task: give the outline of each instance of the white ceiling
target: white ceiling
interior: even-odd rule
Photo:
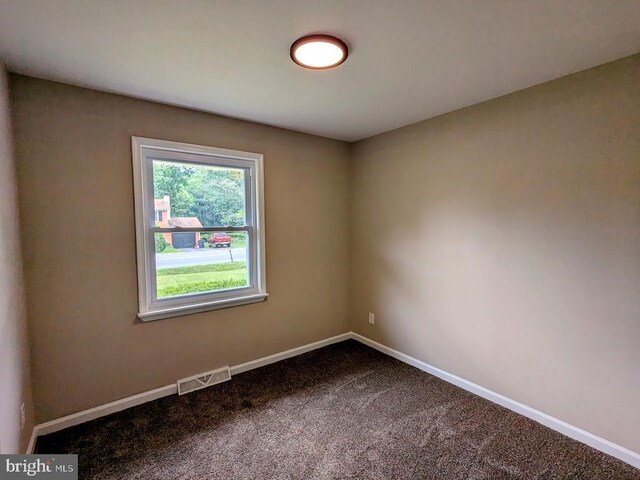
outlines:
[[[640,0],[164,0],[0,0],[0,56],[14,72],[172,104],[351,141],[360,139],[508,93],[638,52],[640,48]],[[297,37],[311,33],[329,33],[340,37],[351,46],[350,58],[341,67],[326,71],[306,71],[289,60],[289,46]]]

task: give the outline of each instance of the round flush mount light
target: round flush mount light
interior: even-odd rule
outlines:
[[[341,64],[347,59],[348,53],[348,47],[343,41],[335,37],[328,35],[308,35],[297,40],[291,45],[290,52],[291,59],[297,64],[303,67],[311,69],[327,69],[335,67]]]

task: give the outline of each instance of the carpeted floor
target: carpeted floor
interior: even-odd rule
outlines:
[[[239,375],[226,383],[183,396],[168,397],[37,439],[37,453],[79,453],[80,479],[336,479],[340,478],[469,480],[492,479],[640,479],[639,470],[559,434],[528,419],[355,342],[348,341]]]

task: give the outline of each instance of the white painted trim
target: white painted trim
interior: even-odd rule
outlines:
[[[234,375],[267,365],[289,358],[336,343],[352,338],[352,332],[349,332],[342,334],[319,341],[309,344],[272,355],[238,365],[230,367],[231,374]]]
[[[640,469],[640,454],[595,435],[523,404],[426,363],[354,332],[348,332],[342,334],[234,366],[230,367],[231,374],[235,375],[349,339],[353,339],[372,348],[475,394],[529,418],[571,438],[621,460]],[[32,453],[37,436],[51,433],[123,410],[144,403],[177,393],[176,383],[96,407],[48,422],[34,427],[27,453]]]
[[[38,436],[52,433],[132,407],[170,395],[177,394],[177,383],[169,385],[118,400],[35,426],[33,430],[27,453],[32,453]],[[258,359],[230,367],[231,374],[234,375],[267,365],[352,338],[352,333],[348,332],[339,335],[308,344]]]
[[[86,422],[139,405],[154,400],[177,393],[177,386],[176,383],[145,392],[128,397],[70,415],[35,426],[37,436],[44,435]]]
[[[263,301],[267,297],[264,212],[264,160],[262,154],[132,136],[132,162],[134,186],[134,207],[136,234],[136,254],[138,278],[138,317],[144,322]],[[244,287],[157,299],[155,272],[156,268],[154,234],[158,231],[209,231],[205,228],[156,229],[153,202],[153,182],[152,159],[165,157],[174,161],[246,169],[245,180],[246,214],[244,226],[233,230],[246,232],[248,245],[249,285]]]
[[[621,460],[635,467],[640,469],[640,454],[623,447],[535,409],[440,369],[354,332],[351,332],[351,338],[379,351],[448,382],[533,420],[571,438]]]
[[[35,443],[35,441],[37,437],[36,427],[35,426],[32,430],[32,431],[26,452],[27,455],[32,454],[34,453]]]
[[[214,310],[227,308],[255,303],[263,302],[269,295],[265,294],[254,294],[214,301],[205,302],[201,304],[195,304],[152,311],[145,313],[139,313],[138,317],[141,321],[146,322],[179,316]]]

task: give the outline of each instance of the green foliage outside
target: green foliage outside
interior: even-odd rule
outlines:
[[[244,233],[240,233],[232,232],[228,234],[232,239],[233,244],[237,244],[239,247],[241,243],[243,247],[246,243],[246,234]]]
[[[246,234],[244,233],[229,233],[229,235],[232,239],[232,242],[231,247],[233,248],[242,247],[246,247]]]
[[[164,252],[168,246],[168,244],[161,233],[156,233],[155,236],[155,246],[156,252]]]
[[[166,195],[170,196],[171,217],[197,217],[203,226],[240,226],[244,224],[244,176],[240,170],[224,168],[193,166],[162,161],[153,161],[154,181],[154,198],[159,199]]]
[[[168,268],[157,270],[157,294],[159,298],[218,290],[228,288],[247,286],[247,273],[246,262],[229,262],[215,264]]]

